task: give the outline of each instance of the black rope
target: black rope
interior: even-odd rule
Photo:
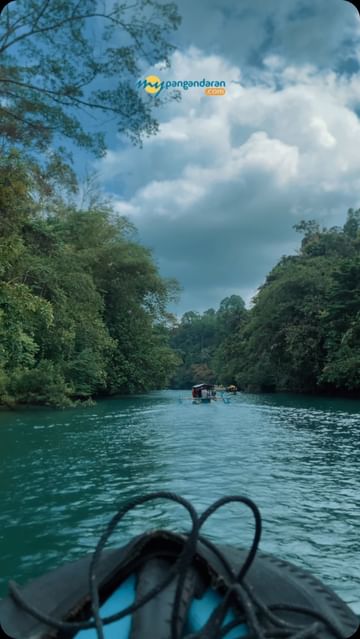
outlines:
[[[179,496],[165,491],[159,491],[131,500],[114,515],[99,541],[94,552],[90,566],[89,573],[90,592],[92,609],[96,619],[83,622],[66,622],[52,618],[25,601],[14,581],[9,581],[9,591],[15,602],[33,617],[53,628],[66,631],[77,631],[96,628],[99,639],[103,639],[103,634],[99,634],[102,630],[101,625],[112,623],[134,612],[160,593],[172,581],[176,574],[182,573],[192,560],[198,537],[198,516],[191,503]],[[174,564],[169,570],[168,576],[160,583],[135,603],[117,613],[103,619],[99,618],[99,603],[95,573],[102,551],[109,537],[125,514],[135,507],[146,502],[160,498],[170,500],[184,506],[191,516],[193,525],[189,535],[185,539],[184,546],[179,556]],[[92,598],[95,590],[95,600]]]
[[[196,546],[198,535],[198,517],[196,512],[191,503],[181,497],[169,492],[161,491],[134,499],[126,505],[113,517],[99,541],[95,550],[90,566],[89,574],[91,602],[95,625],[98,635],[98,639],[104,639],[103,630],[103,625],[120,618],[126,616],[142,606],[162,591],[172,580],[177,572],[180,576],[186,574],[187,567],[192,561]],[[102,621],[99,612],[100,604],[98,590],[96,582],[96,570],[103,550],[109,538],[115,529],[117,525],[127,512],[137,506],[159,498],[175,501],[185,507],[190,515],[192,522],[192,529],[190,533],[183,549],[173,568],[165,580],[150,591],[135,605],[130,606],[119,613]],[[174,639],[177,639],[176,634],[174,634]]]
[[[254,516],[255,522],[255,531],[253,541],[247,557],[236,578],[237,582],[241,580],[249,569],[255,557],[259,545],[261,534],[261,517],[259,509],[251,499],[240,496],[230,496],[221,498],[212,504],[201,516],[199,520],[199,529],[203,526],[205,522],[213,513],[226,504],[235,502],[242,503],[249,507]],[[222,555],[222,560],[226,559]]]
[[[189,501],[173,493],[166,491],[159,491],[131,500],[114,515],[101,536],[91,559],[89,570],[89,587],[93,620],[78,622],[68,622],[56,619],[36,609],[24,599],[14,582],[9,582],[10,593],[16,603],[33,617],[51,627],[59,630],[75,632],[95,627],[98,639],[104,639],[104,626],[133,613],[165,589],[177,575],[178,580],[176,588],[171,620],[171,639],[179,639],[178,630],[179,611],[187,572],[193,562],[199,540],[219,558],[227,576],[227,589],[221,602],[212,612],[208,620],[199,633],[188,635],[185,639],[222,639],[231,629],[245,623],[248,631],[247,639],[309,639],[319,636],[320,631],[326,628],[335,639],[344,639],[340,629],[317,611],[293,605],[278,605],[266,606],[247,585],[245,576],[254,561],[261,537],[261,515],[255,503],[246,497],[232,496],[221,498],[205,510],[200,518]],[[153,588],[135,603],[117,613],[102,619],[100,615],[100,602],[96,572],[106,543],[123,517],[132,509],[155,499],[163,499],[174,502],[184,507],[190,516],[192,524],[190,532],[185,535],[183,547],[164,580]],[[223,506],[230,503],[240,503],[246,505],[253,513],[255,524],[254,537],[249,551],[240,569],[236,574],[221,550],[200,534],[200,530],[211,515]],[[309,625],[305,626],[287,622],[275,614],[275,610],[295,612],[307,615],[316,620]],[[235,616],[234,620],[224,625],[225,616],[231,609]],[[121,564],[126,566],[126,556]]]

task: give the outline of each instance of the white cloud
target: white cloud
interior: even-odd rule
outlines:
[[[113,202],[114,206],[114,210],[122,216],[125,216],[130,217],[135,215],[140,212],[138,207],[135,206],[131,203],[118,199],[114,196]]]
[[[193,46],[188,51],[174,54],[172,67],[161,78],[191,79],[204,78],[227,80],[227,94],[222,97],[207,97],[200,88],[183,91],[182,102],[170,103],[158,114],[161,124],[159,135],[146,141],[142,150],[130,148],[112,149],[99,165],[105,184],[119,180],[121,197],[116,202],[117,210],[133,219],[144,242],[153,247],[163,273],[178,277],[186,290],[186,301],[193,299],[193,308],[202,308],[219,302],[219,291],[236,290],[247,299],[281,255],[291,250],[299,241],[291,226],[301,218],[310,217],[326,218],[330,225],[342,222],[349,206],[359,206],[360,142],[360,123],[353,110],[360,101],[360,76],[344,77],[306,65],[301,66],[289,65],[279,56],[266,56],[266,69],[258,70],[250,82],[238,67],[217,55],[206,56]]]
[[[311,118],[309,125],[310,125],[310,131],[312,131],[316,139],[318,146],[322,146],[325,148],[333,148],[337,143],[335,137],[330,133],[326,124],[324,120],[320,117],[315,116]]]

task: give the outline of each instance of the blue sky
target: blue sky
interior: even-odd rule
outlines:
[[[154,73],[163,79],[225,79],[227,86],[226,96],[209,97],[199,88],[183,91],[181,102],[170,102],[155,112],[161,126],[158,135],[144,141],[143,149],[135,148],[109,130],[107,156],[93,165],[98,172],[103,190],[112,197],[116,210],[130,219],[137,227],[141,241],[152,249],[162,275],[177,278],[183,289],[180,302],[174,309],[178,315],[190,309],[200,311],[216,306],[227,294],[240,294],[248,304],[269,271],[282,255],[295,252],[301,239],[292,228],[300,219],[315,219],[325,226],[343,225],[348,207],[360,207],[360,44],[360,18],[354,6],[343,0],[213,0],[179,0],[177,4],[184,21],[174,37],[177,48],[171,59],[171,69],[144,68],[144,75]]]

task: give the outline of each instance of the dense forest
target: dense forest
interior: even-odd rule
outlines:
[[[136,90],[136,81],[140,74],[139,59],[150,64],[167,61],[174,48],[167,39],[180,22],[175,4],[144,0],[134,3],[83,1],[18,0],[3,9],[0,25],[0,405],[10,406],[21,403],[38,403],[64,406],[103,394],[139,392],[165,386],[178,360],[169,345],[167,304],[177,292],[177,285],[161,277],[150,252],[136,240],[136,231],[128,221],[114,213],[111,206],[93,189],[80,184],[74,169],[74,155],[80,148],[84,159],[89,154],[100,158],[107,149],[104,122],[111,119],[114,134],[126,135],[135,145],[159,129],[152,111],[162,102]]]
[[[201,314],[190,310],[177,322],[167,311],[167,304],[178,295],[177,283],[161,278],[150,252],[136,240],[136,230],[126,219],[115,214],[110,205],[92,196],[87,207],[72,206],[60,197],[57,179],[70,190],[74,188],[70,172],[67,177],[59,166],[48,166],[46,179],[36,163],[25,162],[16,150],[0,160],[0,403],[7,406],[19,403],[66,405],[95,396],[139,392],[162,387],[187,388],[198,382],[234,384],[246,391],[277,391],[360,394],[360,210],[350,210],[343,228],[321,229],[315,221],[302,222],[295,227],[304,236],[297,254],[283,257],[269,274],[257,293],[249,311],[240,296],[234,294],[222,300],[217,310],[209,309]]]
[[[137,392],[165,386],[176,362],[176,356],[168,345],[166,305],[178,289],[174,283],[161,278],[149,251],[137,242],[134,229],[125,219],[114,215],[110,207],[100,202],[87,209],[66,205],[47,189],[46,195],[42,193],[36,165],[31,171],[29,162],[24,163],[16,152],[0,162],[0,403],[10,405],[14,403],[43,403],[61,405],[94,395]]]
[[[190,388],[193,384],[201,382],[208,383],[232,383],[236,377],[238,358],[238,335],[246,321],[247,313],[243,299],[237,295],[232,295],[221,302],[218,310],[209,309],[202,314],[190,311],[183,315],[178,325],[169,330],[170,334],[170,344],[178,356],[181,362],[171,380],[172,388]]]
[[[240,297],[234,296],[224,299],[217,311],[210,309],[201,315],[193,312],[186,313],[177,327],[172,331],[170,343],[183,362],[172,380],[174,387],[189,386],[201,377],[206,382],[234,383],[245,391],[284,391],[310,393],[332,393],[360,395],[360,211],[350,209],[343,227],[322,228],[314,221],[303,221],[294,227],[304,235],[297,255],[284,256],[269,274],[255,296],[250,310],[246,310]]]
[[[295,228],[304,235],[298,254],[281,258],[258,291],[249,310],[237,294],[225,298],[217,308],[200,313],[189,311],[177,323],[166,308],[178,293],[177,283],[161,277],[151,253],[137,241],[136,229],[97,193],[78,184],[72,158],[77,148],[99,157],[106,152],[106,139],[97,118],[111,118],[117,132],[139,145],[144,136],[155,134],[159,128],[152,112],[162,101],[135,90],[135,80],[139,75],[139,50],[149,64],[167,61],[174,48],[167,39],[180,20],[174,4],[140,0],[136,6],[109,2],[98,12],[97,0],[59,2],[44,0],[18,0],[4,8],[0,32],[0,406],[34,403],[64,406],[96,396],[138,392],[169,386],[182,389],[196,382],[234,383],[247,391],[276,391],[360,393],[360,211],[350,210],[343,228],[321,228],[315,221],[302,222]],[[94,48],[93,35],[88,25],[97,17],[98,46]],[[126,36],[126,45],[118,46],[120,32]]]

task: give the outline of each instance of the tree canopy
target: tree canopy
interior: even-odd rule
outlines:
[[[174,2],[163,3],[156,0],[111,0],[104,2],[96,0],[17,0],[3,10],[0,20],[0,137],[3,147],[18,145],[44,152],[56,143],[62,153],[61,141],[67,139],[98,154],[105,152],[105,140],[102,130],[105,121],[114,121],[118,131],[127,135],[134,143],[139,143],[144,135],[150,135],[157,131],[158,125],[152,114],[152,107],[160,102],[135,88],[143,64],[152,65],[158,62],[168,63],[173,47],[168,41],[168,34],[179,25],[180,20]]]
[[[248,311],[238,294],[222,299],[219,308],[199,313],[188,311],[174,328],[166,305],[178,292],[176,282],[161,278],[150,252],[137,241],[135,228],[98,197],[81,206],[74,198],[78,187],[69,152],[72,143],[100,155],[105,152],[104,121],[111,122],[135,144],[158,130],[152,109],[160,99],[137,90],[136,81],[144,64],[167,63],[173,47],[168,41],[169,33],[180,24],[175,5],[154,0],[67,0],[17,0],[2,11],[0,25],[0,403],[36,402],[62,405],[102,394],[128,393],[168,385],[185,388],[197,382],[235,383],[246,390],[360,393],[360,210],[350,209],[343,227],[322,228],[314,219],[300,222],[295,228],[303,235],[298,255],[284,256],[268,275]]]
[[[241,297],[237,295],[232,295],[222,300],[217,311],[211,308],[201,314],[190,311],[184,314],[177,326],[171,329],[170,344],[180,359],[181,362],[170,384],[176,388],[188,388],[197,382],[212,383],[216,382],[228,384],[233,383],[235,374],[234,363],[235,352],[233,348],[236,343],[236,336],[246,315],[245,304]]]
[[[199,381],[215,381],[228,384],[233,382],[246,391],[282,391],[360,395],[360,210],[349,209],[344,227],[321,228],[315,221],[303,221],[295,227],[303,236],[298,255],[284,256],[268,275],[263,285],[259,288],[250,310],[246,310],[240,297],[232,296],[222,301],[218,310],[199,315],[189,311],[172,332],[171,343],[183,361],[173,380],[173,384],[188,386]],[[211,332],[206,331],[211,316]]]
[[[166,326],[171,319],[166,308],[178,289],[175,282],[161,278],[150,252],[137,241],[135,228],[99,196],[82,205],[74,197],[78,190],[77,180],[71,166],[71,144],[83,147],[98,155],[105,151],[104,122],[111,122],[135,144],[158,130],[152,111],[160,100],[137,90],[136,81],[144,64],[168,63],[173,47],[168,41],[169,33],[180,24],[175,4],[153,0],[108,0],[18,0],[3,10],[0,23],[0,404],[33,403],[62,405],[104,394],[139,392],[165,386],[178,360],[168,345]]]
[[[165,386],[178,359],[168,346],[168,336],[165,329],[170,317],[166,310],[168,301],[177,293],[176,284],[160,277],[150,252],[136,241],[135,230],[126,220],[115,215],[108,205],[103,204],[88,210],[80,210],[59,200],[57,206],[45,214],[37,194],[37,183],[28,166],[15,152],[0,162],[0,206],[3,214],[0,219],[0,403],[41,403],[61,405],[103,394],[138,392]]]

